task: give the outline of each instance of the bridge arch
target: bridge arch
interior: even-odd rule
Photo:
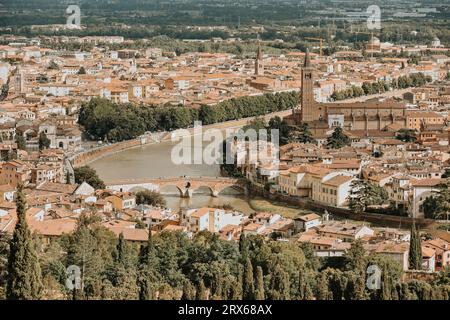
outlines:
[[[162,194],[174,194],[178,193],[181,196],[185,195],[184,194],[183,190],[176,184],[165,184],[160,186],[159,191]]]
[[[227,194],[232,195],[241,194],[245,194],[246,192],[246,188],[243,186],[239,185],[235,184],[237,185],[230,185],[222,187],[217,190],[217,193],[218,195],[223,194],[221,195]]]
[[[215,194],[214,193],[214,191],[212,187],[208,185],[200,185],[192,189],[194,194],[204,194],[209,193],[211,195]]]

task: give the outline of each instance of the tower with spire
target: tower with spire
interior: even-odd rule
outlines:
[[[265,73],[264,72],[263,53],[260,44],[258,44],[258,48],[255,61],[255,75],[257,76],[261,76]]]

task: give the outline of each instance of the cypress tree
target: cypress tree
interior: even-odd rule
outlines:
[[[300,269],[299,272],[299,278],[298,282],[299,288],[299,299],[301,300],[305,300],[307,283],[306,280],[305,274],[305,270],[304,269]]]
[[[289,274],[283,270],[279,265],[276,265],[273,272],[271,276],[270,285],[269,298],[272,300],[290,300],[290,291]]]
[[[186,280],[183,286],[183,291],[182,295],[181,300],[195,300],[196,294],[195,288],[189,280]]]
[[[245,263],[248,256],[248,241],[245,235],[243,234],[241,234],[239,240],[239,250],[241,254],[241,261]]]
[[[412,223],[411,230],[410,246],[409,253],[409,265],[410,269],[415,270],[420,270],[422,267],[422,254],[421,243],[420,234],[414,222]]]
[[[302,267],[299,271],[299,289],[298,287],[299,293],[298,298],[301,300],[310,300],[314,299],[314,295],[311,288],[310,284],[308,282],[306,275],[306,270]]]
[[[264,286],[263,271],[261,267],[259,266],[257,266],[256,271],[256,280],[255,299],[258,300],[264,300],[265,298]]]
[[[239,265],[239,266],[236,284],[232,287],[232,291],[231,296],[232,296],[232,300],[242,300],[243,298],[243,270],[242,265]]]
[[[137,278],[139,290],[139,300],[151,300],[153,294],[149,277],[148,254],[148,250],[145,246],[141,246],[139,256],[139,263],[138,278]]]
[[[392,292],[391,280],[390,275],[386,273],[386,270],[385,270],[382,283],[381,286],[381,294],[380,299],[383,300],[392,300],[391,292]]]
[[[330,300],[330,294],[331,296],[329,289],[329,283],[328,278],[326,272],[322,271],[321,273],[321,277],[318,284],[318,299],[321,300]]]
[[[211,281],[211,292],[212,294],[211,299],[214,300],[222,300],[223,298],[223,292],[224,292],[223,288],[223,284],[224,280],[222,276],[222,274],[220,270],[216,270],[213,274]]]
[[[123,232],[122,231],[119,235],[119,238],[118,243],[116,248],[117,252],[116,261],[119,263],[124,264],[125,262],[126,250],[127,252],[126,244],[124,238]]]
[[[290,286],[289,275],[288,273],[283,271],[282,276],[282,280],[280,284],[280,288],[281,298],[284,300],[290,300]]]
[[[155,272],[157,265],[157,259],[153,242],[151,228],[151,223],[149,229],[148,241],[146,246],[141,246],[139,256],[139,269],[138,276],[139,298],[141,300],[150,300],[155,298],[154,294],[153,285],[157,283],[157,278]]]
[[[40,298],[43,290],[41,269],[37,255],[34,242],[26,221],[26,200],[22,190],[22,186],[19,186],[17,194],[16,206],[17,218],[18,220],[14,230],[13,237],[10,243],[10,252],[8,262],[8,279],[6,291],[6,297],[9,299],[24,300],[35,300]]]
[[[196,296],[196,300],[207,300],[207,296],[206,287],[205,287],[203,279],[200,279],[198,287]]]
[[[254,298],[254,282],[253,271],[253,267],[249,258],[247,256],[244,270],[243,285],[243,299],[246,300],[253,300]]]
[[[304,296],[304,300],[314,300],[315,298],[313,292],[309,283],[306,283]]]

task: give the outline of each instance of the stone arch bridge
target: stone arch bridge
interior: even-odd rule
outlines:
[[[181,197],[189,198],[193,196],[194,192],[202,188],[206,188],[210,190],[212,196],[216,197],[223,191],[228,188],[239,189],[243,193],[247,193],[247,183],[244,179],[240,179],[223,177],[182,177],[160,178],[138,179],[128,179],[112,181],[107,184],[107,189],[124,192],[134,192],[144,189],[157,191],[161,192],[166,187],[177,187]]]

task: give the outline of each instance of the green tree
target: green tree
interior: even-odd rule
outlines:
[[[434,191],[432,195],[426,198],[423,204],[423,208],[424,212],[426,218],[435,219],[448,219],[450,212],[450,182],[448,179],[443,183],[439,184],[437,187],[437,191]]]
[[[315,141],[314,139],[307,123],[302,122],[301,124],[294,126],[290,126],[289,137],[289,142],[308,143],[314,143]]]
[[[320,278],[318,284],[317,292],[317,296],[318,300],[331,300],[332,298],[332,294],[329,289],[329,284],[327,274],[324,269],[320,274]]]
[[[253,300],[255,295],[254,289],[255,291],[253,272],[253,267],[249,257],[247,257],[245,264],[244,270],[243,285],[243,296],[244,300]]]
[[[99,298],[102,294],[102,285],[103,277],[109,265],[113,264],[113,252],[117,243],[116,238],[113,233],[104,227],[101,223],[101,219],[98,215],[82,213],[77,222],[77,227],[73,233],[63,237],[64,248],[67,252],[67,256],[66,265],[77,265],[81,270],[81,287],[80,294],[85,298]]]
[[[349,208],[353,211],[357,213],[361,213],[366,211],[369,205],[380,205],[385,202],[388,198],[388,194],[386,190],[377,185],[364,180],[357,179],[351,182],[351,190],[348,197],[349,204]]]
[[[123,235],[123,233],[122,231],[119,235],[119,240],[117,243],[116,251],[117,251],[115,258],[116,262],[123,264],[127,263],[126,262],[127,257],[128,253],[128,244],[127,244]]]
[[[183,286],[183,291],[182,295],[181,300],[195,300],[196,296],[196,292],[195,288],[189,280],[186,280]]]
[[[46,149],[50,147],[51,143],[50,138],[49,140],[47,136],[44,131],[39,134],[39,138],[38,142],[39,146],[39,150],[41,150]]]
[[[400,140],[404,142],[415,142],[417,139],[416,135],[416,131],[412,129],[400,129],[396,134],[396,139]]]
[[[440,208],[440,204],[441,202],[439,201],[437,196],[432,195],[426,198],[423,203],[423,209],[425,218],[431,219],[435,219],[439,216]]]
[[[8,262],[8,279],[6,291],[6,296],[8,299],[21,300],[34,300],[40,298],[43,290],[41,270],[33,238],[27,224],[26,217],[26,199],[21,186],[18,188],[16,204],[17,221],[11,242],[9,246],[10,250]]]
[[[96,171],[92,168],[88,166],[81,166],[83,167],[75,168],[74,170],[75,178],[75,182],[78,184],[82,184],[80,183],[86,182],[94,188],[97,189],[103,189],[107,188],[103,181],[98,176]]]
[[[239,251],[241,255],[241,258],[243,262],[247,262],[247,260],[249,252],[249,242],[246,235],[242,233],[240,236],[239,241]]]
[[[362,273],[364,273],[367,265],[366,252],[364,248],[363,243],[360,239],[356,239],[351,245],[350,249],[346,252],[344,256],[345,260],[345,270],[351,270],[356,271]]]
[[[327,145],[326,143],[327,148],[336,149],[338,149],[351,144],[351,142],[350,138],[346,135],[344,133],[341,127],[337,127],[333,132],[331,136],[327,138]]]
[[[200,279],[198,286],[196,298],[196,300],[207,300],[207,292],[203,279]]]
[[[420,232],[418,228],[417,229],[415,223],[413,223],[411,227],[410,245],[409,252],[409,268],[412,270],[421,270],[422,268],[422,252],[421,241]]]
[[[299,269],[298,282],[298,298],[301,300],[306,300],[311,299],[312,292],[310,286],[310,285],[306,276],[306,271],[303,267]]]
[[[263,271],[261,267],[259,266],[257,266],[256,271],[256,281],[255,296],[255,300],[265,300],[264,282]]]
[[[290,300],[290,291],[289,274],[283,270],[279,265],[276,265],[271,275],[268,295],[269,299],[274,300]]]
[[[53,60],[51,60],[48,66],[48,69],[51,70],[58,70],[59,68],[58,64]]]
[[[141,204],[145,204],[153,206],[165,207],[166,205],[166,201],[162,195],[159,192],[151,190],[142,190],[144,191],[140,191],[135,194],[136,198],[136,202],[138,205]]]
[[[154,245],[152,233],[149,227],[149,232],[147,244],[142,246],[141,247],[139,255],[138,283],[139,291],[139,300],[150,300],[155,299],[155,285],[157,285],[159,281],[157,273],[157,268],[159,263],[155,246]]]
[[[25,139],[22,135],[18,134],[16,134],[15,140],[17,144],[18,149],[22,150],[26,150],[26,143]]]

